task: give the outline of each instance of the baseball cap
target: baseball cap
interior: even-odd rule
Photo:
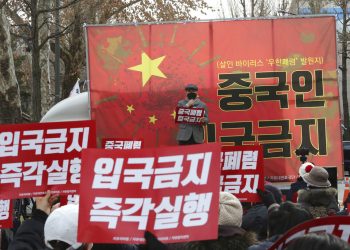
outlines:
[[[187,86],[186,84],[185,90],[193,90],[198,91],[198,87],[194,84],[188,84]]]
[[[78,215],[79,206],[75,204],[70,204],[63,206],[56,209],[49,215],[45,223],[44,230],[45,243],[47,247],[52,247],[48,241],[56,240],[65,242],[69,244],[74,249],[78,248],[83,244],[78,242],[77,241]]]

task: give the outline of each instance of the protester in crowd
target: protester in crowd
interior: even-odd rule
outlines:
[[[242,227],[245,230],[254,232],[257,234],[258,240],[265,240],[267,236],[267,226],[268,212],[267,208],[262,202],[254,204],[251,208],[250,207],[247,211],[243,216]],[[271,184],[265,184],[264,189],[272,193],[276,202],[276,203],[280,204],[282,201],[282,194],[280,190],[276,187]]]
[[[310,233],[303,236],[297,238],[291,241],[285,249],[288,250],[350,250],[350,248],[349,244],[338,237],[334,235],[325,233],[319,234],[314,233]]]
[[[158,240],[155,235],[148,231],[145,231],[144,235],[146,243],[145,245],[139,245],[139,249],[142,250],[151,250],[155,249],[160,250],[168,250],[172,249],[176,250],[178,249],[182,249],[183,244],[165,244]],[[102,248],[100,249],[102,250]],[[170,247],[171,246],[173,247]]]
[[[307,183],[303,180],[302,176],[307,173],[309,173],[314,166],[314,164],[309,162],[304,162],[299,168],[299,172],[298,170],[299,175],[296,181],[297,182],[292,183],[291,186],[291,187],[286,196],[286,200],[288,201],[297,202],[298,191],[307,188]]]
[[[135,245],[117,244],[100,244],[82,243],[77,241],[78,223],[79,206],[75,204],[69,204],[64,206],[63,206],[56,209],[49,215],[45,224],[44,232],[45,236],[45,242],[47,246],[51,249],[58,250],[74,249],[85,250],[109,249],[118,250],[134,250],[138,249]]]
[[[242,206],[239,200],[233,195],[227,192],[220,192],[219,209],[219,220],[218,235],[218,239],[212,240],[190,242],[184,245],[183,249],[188,250],[200,250],[227,249],[244,250],[253,244],[257,243],[256,235],[252,232],[248,232],[241,228],[242,219],[243,211]]]
[[[44,225],[48,216],[50,213],[53,203],[57,196],[53,195],[52,196],[49,190],[44,197],[40,197],[36,198],[36,202],[32,213],[32,217],[24,221],[18,229],[8,249],[11,250],[25,249],[26,250],[38,250],[45,249],[44,236]]]
[[[13,231],[12,233],[11,229],[0,229],[1,230],[1,234],[0,239],[1,237],[0,249],[3,250],[8,249],[8,247],[11,242],[13,238]]]
[[[293,227],[305,221],[312,219],[312,215],[308,211],[297,204],[292,203],[288,201],[283,203],[280,205],[276,202],[271,192],[265,190],[264,192],[259,190],[258,193],[261,197],[264,203],[268,208],[268,237],[266,240],[259,243],[248,248],[250,250],[263,250],[267,249],[286,232]]]
[[[320,217],[324,217],[330,215],[335,215],[340,209],[337,200],[337,190],[331,186],[331,184],[328,179],[329,176],[327,170],[321,167],[316,166],[311,169],[311,171],[303,175],[303,179],[307,184],[307,190],[298,190],[298,200],[297,202],[307,209],[312,214],[314,218]]]
[[[79,206],[75,204],[69,204],[64,206],[63,206],[56,209],[49,215],[45,223],[44,230],[44,237],[46,246],[51,249],[60,250],[64,250],[69,248],[74,249],[85,250],[89,250],[93,247],[91,243],[82,243],[77,241],[78,219],[79,210]]]
[[[59,204],[53,205],[57,199],[58,195],[51,195],[51,191],[48,191],[45,196],[36,198],[35,206],[34,206],[31,218],[24,221],[16,233],[12,242],[10,243],[9,250],[42,250],[46,249],[63,250],[86,250],[107,249],[105,244],[99,244],[83,243],[77,242],[78,212],[78,205],[71,204],[59,207]],[[138,249],[135,245],[113,244],[113,250],[134,250]]]
[[[204,142],[204,130],[202,124],[192,124],[180,123],[179,128],[176,139],[180,145],[200,144]],[[197,86],[193,84],[188,84],[185,88],[186,94],[186,98],[179,101],[177,105],[178,107],[197,108],[204,108],[204,117],[201,118],[201,122],[205,124],[209,122],[208,116],[208,112],[206,104],[200,100],[197,94],[198,90]]]

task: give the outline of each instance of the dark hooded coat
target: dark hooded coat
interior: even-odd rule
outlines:
[[[331,215],[335,215],[340,209],[337,200],[337,190],[334,188],[311,188],[313,189],[301,190],[298,191],[298,203],[306,209],[312,214],[314,218],[321,217],[325,217]]]
[[[218,239],[214,240],[198,241],[193,242],[189,242],[184,245],[182,249],[187,250],[222,250],[229,249],[242,250],[246,250],[250,246],[257,243],[256,235],[252,232],[248,232],[241,228],[236,226],[219,226],[219,235]]]

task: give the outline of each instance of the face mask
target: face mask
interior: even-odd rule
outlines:
[[[187,98],[191,100],[192,99],[196,99],[197,95],[198,94],[192,92],[187,94]]]

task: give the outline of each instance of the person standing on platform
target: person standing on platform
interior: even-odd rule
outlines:
[[[185,88],[186,94],[186,98],[178,102],[178,107],[195,108],[204,108],[204,115],[200,120],[202,124],[189,124],[183,123],[179,124],[179,128],[176,139],[179,145],[183,145],[200,144],[204,142],[204,130],[203,126],[209,122],[208,116],[208,112],[206,104],[200,100],[198,94],[197,95],[198,89],[197,85],[192,84],[188,84]]]

